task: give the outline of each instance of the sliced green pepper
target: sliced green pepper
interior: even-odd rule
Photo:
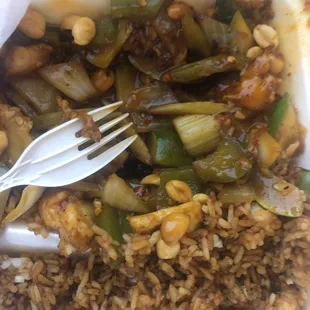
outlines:
[[[246,54],[250,47],[252,47],[254,43],[254,39],[251,31],[241,13],[239,10],[237,10],[232,20],[231,25],[230,25],[232,30],[235,34],[235,38],[232,44],[232,45],[237,47],[238,51],[244,55]]]
[[[103,207],[103,210],[101,214],[95,218],[96,225],[108,232],[112,239],[120,243],[120,244],[124,243],[123,234],[133,232],[126,217],[133,214],[124,211],[118,210],[109,206],[106,203]],[[121,254],[119,246],[114,246],[116,251],[119,257],[108,266],[112,269],[116,269],[122,262],[124,258]]]
[[[13,89],[11,87],[5,90],[5,97],[11,104],[16,106],[27,116],[31,118],[35,117],[37,114],[37,113],[31,105]]]
[[[132,25],[129,21],[125,20],[121,20],[119,23],[119,30],[117,38],[114,43],[106,47],[98,54],[93,53],[89,53],[87,56],[87,60],[92,64],[98,67],[103,68],[107,68],[111,63],[115,57],[122,48],[125,43],[131,34],[133,30],[133,26]]]
[[[113,19],[109,16],[106,16],[101,19],[95,21],[96,29],[96,35],[92,41],[91,43],[97,45],[108,45],[113,43],[117,39],[118,31],[118,21]]]
[[[182,20],[182,24],[183,32],[190,49],[194,54],[194,56],[198,56],[198,58],[206,58],[211,56],[211,47],[209,42],[205,34],[200,27],[195,21],[193,17],[188,14],[186,14]]]
[[[277,102],[272,112],[268,122],[269,132],[279,143],[283,148],[287,147],[292,141],[300,136],[299,128],[296,111],[293,106],[289,99],[289,95],[285,94],[282,99]]]
[[[132,65],[140,71],[150,76],[154,79],[156,80],[160,80],[160,77],[164,70],[160,70],[159,64],[158,64],[156,60],[141,56],[138,57],[133,55],[129,55],[128,58]]]
[[[111,14],[112,18],[120,19],[121,18],[137,19],[138,18],[150,18],[156,16],[164,0],[150,0],[146,1],[146,5],[144,6],[139,4],[137,0],[111,0]]]
[[[307,195],[308,194],[310,193],[310,171],[303,169],[301,169],[300,181],[298,185],[298,187],[299,189],[304,191]]]
[[[103,229],[109,233],[113,240],[120,242],[118,243],[123,243],[123,240],[122,231],[119,219],[118,210],[106,204],[104,204],[102,213],[98,216],[96,217],[95,221],[98,226]]]
[[[149,147],[152,158],[153,163],[163,166],[170,167],[178,167],[187,166],[191,164],[192,160],[186,151],[175,129],[166,127],[168,128],[160,128],[153,130],[149,137]]]
[[[132,110],[140,111],[144,112],[149,110],[150,108],[170,103],[179,102],[167,84],[160,82],[156,82],[151,84],[143,86],[131,92],[131,93],[128,99],[126,107]]]
[[[55,112],[51,113],[48,113],[41,115],[36,116],[32,118],[33,124],[33,129],[38,130],[45,130],[50,129],[63,123],[66,121],[65,117],[63,112]],[[93,109],[79,109],[78,111],[84,112],[88,112],[92,110]]]
[[[21,77],[15,78],[10,80],[12,87],[18,92],[20,96],[32,105],[38,114],[43,114],[57,111],[59,108],[57,102],[57,98],[61,96],[61,93],[55,88],[44,80],[38,77],[34,76],[30,76],[26,77]]]
[[[299,189],[293,185],[275,176],[271,173],[266,171],[261,171],[256,167],[252,172],[250,178],[251,183],[255,191],[256,201],[264,208],[278,215],[289,217],[298,217],[302,215],[303,209],[303,200],[302,195]]]
[[[116,93],[117,100],[125,102],[124,103],[126,106],[129,95],[136,87],[136,83],[137,71],[132,66],[125,64],[120,64],[116,69],[115,81]]]
[[[163,80],[167,82],[171,82],[188,83],[199,79],[205,77],[207,77],[216,73],[224,72],[229,71],[239,70],[243,69],[246,63],[246,59],[240,56],[236,56],[218,55],[192,63],[180,66],[176,68],[170,70],[163,75]]]
[[[216,18],[225,23],[230,23],[235,13],[238,8],[234,0],[216,0]]]
[[[227,45],[231,43],[234,38],[234,34],[232,33],[230,28],[228,25],[208,17],[205,17],[201,22],[200,20],[200,24],[203,30],[206,35],[210,45],[212,45],[214,42],[220,45]]]
[[[191,188],[194,194],[200,193],[202,188],[199,180],[197,176],[191,167],[181,167],[183,168],[171,169],[166,169],[160,173],[160,185],[158,190],[157,199],[157,208],[164,208],[169,206],[169,197],[165,188],[166,184],[167,183],[172,180],[179,180],[187,183]]]
[[[225,139],[224,141],[220,142],[215,153],[212,154],[203,159],[195,161],[193,164],[193,169],[201,179],[205,182],[210,182],[227,183],[234,182],[242,177],[251,170],[252,166],[249,160],[238,142],[232,139]]]

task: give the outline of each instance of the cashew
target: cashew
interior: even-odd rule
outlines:
[[[166,190],[170,198],[180,203],[184,203],[188,202],[192,200],[192,191],[188,184],[182,181],[176,180],[171,180],[173,181],[169,181],[166,185]]]
[[[254,29],[254,33],[253,31],[254,38],[258,45],[262,48],[274,47],[278,47],[279,43],[279,38],[277,33],[275,29],[267,25],[263,24],[261,25],[257,25]]]
[[[251,59],[255,59],[263,54],[263,50],[262,48],[258,46],[253,46],[255,47],[250,48],[247,52],[246,56]]]
[[[160,176],[156,174],[153,174],[149,175],[143,178],[140,183],[143,185],[155,185],[159,186],[160,184]]]
[[[161,239],[157,242],[156,246],[157,254],[160,259],[172,259],[176,257],[180,251],[180,243],[178,242],[172,245],[168,245]]]

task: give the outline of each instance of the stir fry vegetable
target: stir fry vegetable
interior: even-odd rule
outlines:
[[[198,175],[204,182],[213,181],[211,182],[225,183],[229,183],[237,180],[243,177],[247,173],[252,169],[252,165],[238,142],[231,139],[226,139],[219,144],[215,152],[203,159],[194,162],[193,165],[194,170]]]
[[[149,147],[151,154],[153,163],[163,166],[170,167],[179,167],[186,166],[191,164],[192,160],[185,150],[179,137],[175,130],[172,128],[160,128],[153,130],[149,137]]]
[[[242,57],[236,56],[222,55],[218,55],[220,56],[215,56],[189,64],[178,67],[170,70],[163,75],[163,80],[167,82],[171,82],[186,83],[194,81],[204,77],[207,77],[216,73],[238,70],[240,70],[244,68],[246,62]]]
[[[97,54],[91,53],[88,54],[87,59],[90,63],[98,67],[103,68],[107,68],[111,63],[117,54],[122,48],[124,44],[129,37],[133,30],[133,26],[130,22],[125,20],[121,20],[119,23],[119,30],[117,38],[112,44],[107,46],[103,48],[103,51]]]
[[[220,141],[220,125],[214,117],[205,115],[194,115],[190,116],[185,116],[176,118],[173,122],[176,129],[185,147],[189,154],[193,157],[197,157],[201,155],[205,154],[214,149]]]
[[[77,63],[62,63],[64,64],[51,65],[39,70],[38,73],[42,78],[66,95],[71,98],[79,102],[82,102],[90,98],[94,97],[99,94],[90,80],[86,71],[82,65]]]
[[[264,208],[278,215],[289,217],[296,217],[301,216],[303,209],[303,198],[301,193],[298,188],[291,184],[273,175],[269,172],[264,172],[254,168],[251,178],[251,183],[255,191],[256,201]]]
[[[107,166],[88,178],[58,189],[47,189],[35,187],[17,188],[1,194],[0,216],[4,224],[15,220],[36,204],[42,222],[46,227],[59,233],[61,239],[59,246],[61,253],[67,256],[75,249],[79,252],[86,251],[94,242],[103,254],[103,261],[113,269],[124,263],[128,255],[124,251],[130,239],[129,233],[154,233],[154,247],[160,259],[175,259],[183,250],[182,243],[187,234],[205,225],[223,237],[235,224],[234,218],[242,217],[239,212],[248,212],[260,203],[260,210],[253,212],[253,222],[263,215],[272,220],[277,216],[296,217],[303,215],[305,195],[296,186],[309,193],[309,172],[295,167],[291,158],[302,151],[304,146],[303,130],[298,121],[298,116],[288,94],[281,96],[281,74],[285,66],[285,59],[279,49],[279,35],[270,25],[257,23],[258,15],[263,14],[267,1],[181,0],[112,0],[103,16],[99,11],[93,21],[87,13],[67,14],[55,24],[46,26],[44,16],[30,8],[15,33],[0,52],[0,57],[3,64],[0,68],[1,85],[0,124],[0,164],[8,169],[16,162],[33,138],[72,118],[79,117],[84,119],[83,136],[99,142],[101,136],[98,126],[103,124],[103,120],[96,122],[86,112],[116,101],[122,101],[123,105],[104,120],[111,120],[128,112],[128,117],[115,127],[132,122],[132,126],[102,149],[108,148],[126,137],[137,135],[135,142]],[[202,247],[203,255],[210,256],[216,243],[224,243],[209,232]],[[22,198],[15,208],[8,210],[7,203],[16,194]],[[149,245],[138,254],[144,255],[152,241],[147,241]],[[218,219],[220,213],[229,220]],[[238,246],[244,236],[240,234]],[[33,22],[31,15],[39,22]]]

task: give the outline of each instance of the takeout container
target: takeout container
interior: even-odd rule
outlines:
[[[287,64],[283,77],[282,93],[288,92],[292,101],[296,107],[302,124],[307,128],[310,128],[310,12],[304,11],[304,4],[305,0],[273,0],[273,4],[275,13],[275,17],[272,23],[280,37],[280,49],[284,54]],[[67,15],[76,14],[96,18],[96,17],[109,14],[110,8],[110,0],[31,0],[32,4],[41,11],[43,10],[47,12],[45,15],[50,22],[58,24],[62,17]],[[3,251],[7,243],[12,243],[16,244],[16,254],[24,251],[36,249],[40,252],[44,251],[53,252],[57,251],[58,235],[54,233],[50,234],[48,239],[37,236],[27,230],[25,223],[17,221],[6,228],[2,236],[0,244]],[[299,157],[299,165],[304,168],[310,170],[310,132],[306,136],[305,153]],[[27,240],[27,244],[21,248],[20,245],[20,240]],[[61,11],[56,18],[52,16],[56,9]],[[310,293],[309,291],[307,309],[310,309]]]

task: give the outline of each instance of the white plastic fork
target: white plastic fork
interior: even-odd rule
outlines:
[[[91,140],[84,137],[77,137],[76,135],[83,127],[83,121],[80,119],[74,119],[63,124],[47,132],[36,139],[27,147],[14,166],[4,175],[0,179],[0,191],[19,185],[34,185],[46,187],[57,187],[67,185],[78,181],[87,177],[102,168],[114,159],[128,147],[136,139],[136,135],[130,137],[118,143],[90,160],[89,156],[106,144],[117,137],[128,128],[132,126],[132,122],[127,124],[102,137],[101,141],[90,145],[86,144],[84,149],[78,150],[80,146]],[[88,113],[96,121],[100,120],[114,111],[123,103],[117,102],[92,111]],[[112,128],[130,115],[127,113],[105,123],[99,127],[100,132],[103,133]]]

